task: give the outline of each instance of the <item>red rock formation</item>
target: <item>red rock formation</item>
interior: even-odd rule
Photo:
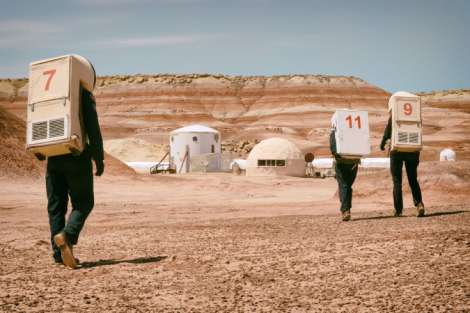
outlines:
[[[369,110],[374,155],[381,155],[378,146],[387,117],[386,109],[389,93],[358,78],[353,77],[309,75],[234,77],[218,75],[195,75],[147,75],[102,77],[98,79],[98,87],[95,92],[105,139],[128,137],[137,137],[155,143],[167,143],[169,132],[175,128],[194,123],[202,123],[221,130],[223,140],[238,141],[260,139],[275,136],[286,137],[296,142],[303,151],[314,151],[318,155],[328,155],[328,129],[331,115],[336,108],[352,108]],[[425,131],[424,140],[426,146],[423,155],[424,159],[437,160],[439,149],[449,146],[457,150],[459,157],[469,158],[470,142],[463,134],[468,128],[468,106],[460,98],[444,101],[424,95],[423,115]],[[24,118],[27,89],[17,82],[13,92],[0,94],[0,105]],[[462,128],[457,129],[450,126],[455,122]]]
[[[192,123],[203,123],[221,130],[224,140],[244,140],[261,139],[273,136],[287,137],[295,141],[305,150],[321,148],[321,153],[327,153],[327,130],[331,114],[337,108],[363,108],[375,113],[386,107],[388,93],[357,78],[303,75],[264,77],[234,77],[203,75],[160,75],[140,77],[102,77],[99,82],[100,88],[96,91],[100,112],[104,117],[107,136],[138,136],[153,142],[166,143],[168,131]]]
[[[38,177],[43,169],[43,165],[36,158],[33,154],[26,152],[25,147],[26,130],[25,123],[19,118],[0,107],[0,177],[20,176],[25,177]]]

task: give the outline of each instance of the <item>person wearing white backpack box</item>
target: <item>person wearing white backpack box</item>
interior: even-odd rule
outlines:
[[[341,205],[340,209],[343,221],[349,221],[351,218],[352,196],[353,191],[352,186],[356,178],[361,157],[368,155],[370,152],[368,113],[365,111],[343,109],[335,111],[331,121],[330,146],[330,150],[335,160],[335,165],[336,179],[338,183],[338,192]]]
[[[93,174],[92,159],[96,167],[96,176],[102,176],[104,169],[104,158],[103,143],[96,108],[96,103],[92,93],[96,82],[96,73],[91,63],[80,55],[66,55],[30,63],[27,116],[27,139],[26,148],[33,153],[41,160],[47,159],[46,188],[48,201],[48,213],[54,261],[75,269],[79,265],[73,253],[73,246],[77,244],[80,233],[94,205]],[[72,209],[66,221],[66,217],[69,198],[71,199]]]
[[[417,177],[417,169],[419,164],[420,152],[422,148],[422,130],[421,107],[420,97],[410,93],[401,91],[393,94],[389,100],[388,107],[390,116],[381,142],[380,149],[384,151],[388,141],[390,141],[390,167],[393,183],[394,215],[398,217],[402,215],[403,207],[402,184],[402,169],[404,164],[406,169],[408,180],[412,194],[418,217],[425,216],[425,211],[420,186]]]

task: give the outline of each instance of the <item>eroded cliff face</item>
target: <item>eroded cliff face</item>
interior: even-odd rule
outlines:
[[[378,145],[388,116],[386,110],[389,93],[358,78],[352,77],[315,75],[257,76],[249,77],[193,74],[189,75],[144,75],[99,77],[95,93],[98,109],[105,139],[128,138],[138,138],[156,144],[167,144],[169,132],[177,127],[197,123],[208,125],[221,131],[224,142],[238,142],[258,140],[275,136],[285,137],[296,142],[303,151],[312,151],[317,155],[328,156],[328,133],[330,118],[335,109],[342,108],[365,109],[369,114],[374,155],[379,156]],[[423,155],[423,159],[437,159],[440,148],[451,146],[463,157],[470,156],[470,140],[463,135],[469,127],[468,99],[460,95],[451,101],[447,98],[443,103],[441,95],[426,95],[423,96],[423,113],[425,132],[424,140],[426,145]],[[0,85],[0,105],[19,116],[25,118],[27,80],[1,80]]]

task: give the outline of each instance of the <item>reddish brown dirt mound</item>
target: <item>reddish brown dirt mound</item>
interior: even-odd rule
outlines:
[[[26,129],[24,121],[6,111],[0,107],[0,177],[20,176],[27,177],[39,177],[42,170],[42,165],[34,156],[25,150],[25,145]]]
[[[461,194],[467,196],[470,189],[470,161],[459,161],[457,162],[426,162],[420,165],[419,169],[419,173],[421,177],[420,181],[422,188],[435,191],[441,193],[445,193],[451,195]]]
[[[151,144],[168,144],[169,132],[178,127],[196,123],[205,124],[219,130],[225,146],[237,146],[271,137],[284,137],[296,143],[303,152],[313,152],[320,157],[329,155],[328,141],[329,123],[333,111],[341,107],[368,110],[371,134],[372,156],[383,156],[379,145],[388,116],[387,104],[390,93],[355,77],[312,75],[254,76],[231,76],[196,74],[180,75],[161,75],[111,76],[98,78],[95,94],[104,138],[111,139],[142,140]],[[424,161],[438,161],[441,149],[452,148],[456,153],[459,160],[470,160],[470,139],[468,132],[470,125],[470,90],[452,90],[421,94],[423,103],[424,149],[420,159]],[[0,79],[0,106],[24,119],[26,113],[27,79]]]
[[[105,154],[105,171],[104,175],[123,176],[133,176],[136,174],[135,171],[119,160],[106,153]]]
[[[425,198],[432,198],[440,196],[444,193],[447,199],[463,198],[468,197],[468,190],[470,190],[470,161],[444,162],[436,162],[422,162],[418,168],[418,179]],[[354,187],[354,196],[363,197],[369,197],[372,195],[391,197],[391,193],[393,188],[392,179],[388,169],[384,170],[370,171],[361,170],[357,182]],[[405,194],[410,194],[405,168],[403,168],[403,190]]]
[[[34,155],[25,150],[26,134],[25,122],[7,111],[0,107],[0,177],[24,177],[39,178],[44,171],[46,162],[41,162],[36,159]],[[105,154],[105,174],[116,176],[131,176],[136,173],[125,164],[108,154]]]

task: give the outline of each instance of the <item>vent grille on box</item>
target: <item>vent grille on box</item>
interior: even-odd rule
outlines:
[[[406,132],[399,132],[398,135],[398,142],[401,143],[408,143],[408,133]]]
[[[61,137],[65,137],[65,121],[64,117],[59,119],[53,119],[48,121],[44,121],[32,123],[32,141],[39,141],[44,140]]]
[[[409,133],[409,143],[419,144],[419,133],[415,132],[413,133]]]
[[[32,140],[34,141],[47,139],[47,121],[43,121],[45,122],[41,122],[33,123],[32,126]]]
[[[49,138],[61,137],[64,136],[64,119],[62,118],[60,119],[50,120],[49,123]]]
[[[398,143],[405,144],[419,144],[419,133],[417,132],[411,132],[413,133],[405,132],[398,132]]]

